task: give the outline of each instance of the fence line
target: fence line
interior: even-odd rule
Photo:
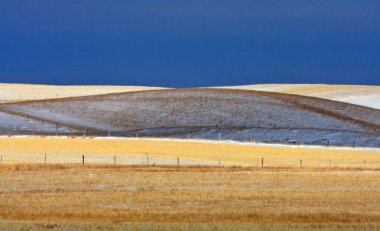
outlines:
[[[277,167],[292,168],[311,168],[315,167],[326,168],[357,168],[380,169],[380,159],[348,159],[344,160],[340,159],[295,159],[263,158],[257,158],[257,161],[238,162],[226,161],[218,157],[213,160],[198,160],[189,158],[175,157],[161,157],[142,154],[138,155],[134,154],[130,155],[105,155],[101,156],[97,155],[87,154],[72,156],[66,158],[58,157],[52,153],[52,155],[44,154],[39,155],[35,154],[31,157],[27,156],[21,157],[18,153],[18,156],[1,154],[0,159],[0,164],[18,164],[38,163],[53,164],[103,164],[126,165],[170,165],[185,166],[189,165],[198,166],[239,166],[265,168]]]
[[[6,130],[0,131],[0,134],[11,136],[16,135],[25,135],[48,136],[57,136],[80,137],[110,137],[123,138],[121,137],[130,138],[162,138],[185,139],[200,139],[217,141],[226,140],[233,140],[243,142],[255,142],[275,144],[308,145],[330,146],[349,147],[361,147],[358,143],[358,132],[344,131],[352,133],[352,137],[344,143],[334,142],[328,139],[323,138],[308,142],[303,142],[297,139],[287,139],[285,138],[277,139],[273,136],[268,137],[265,135],[259,138],[255,138],[250,134],[230,134],[221,132],[217,129],[205,127],[204,129],[213,130],[214,134],[198,134],[198,132],[188,132],[188,130],[183,131],[179,130],[175,132],[169,130],[162,132],[157,131],[152,133],[137,131],[111,131],[97,132],[86,130],[80,132],[72,133],[59,131],[60,125],[56,122],[54,131],[46,132],[24,131],[21,133],[15,133],[9,129],[8,133]],[[375,140],[380,140],[380,136],[378,135],[363,133],[359,133],[368,136],[366,139],[375,141],[380,145],[380,141],[378,142]],[[273,129],[268,128],[255,127],[251,129],[267,130],[269,131]],[[308,128],[288,128],[287,129],[304,130]],[[40,122],[43,124],[46,122],[42,121]],[[274,129],[274,130],[278,130],[279,128]],[[280,129],[286,129],[285,127]],[[377,147],[376,145],[371,147]]]

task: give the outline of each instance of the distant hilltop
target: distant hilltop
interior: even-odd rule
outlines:
[[[263,91],[282,93],[316,97],[354,104],[373,108],[380,109],[380,86],[354,85],[340,85],[318,84],[257,84],[255,85],[227,86],[213,87],[211,88],[218,88]],[[0,83],[0,102],[12,102],[30,100],[35,100],[61,98],[103,94],[151,90],[170,89],[162,87],[134,86],[86,85],[81,86],[79,85],[68,86],[50,85],[18,84]]]
[[[317,84],[259,84],[255,85],[230,86],[224,87],[216,87],[219,88],[234,89],[263,91],[284,93],[315,97],[350,103],[373,108],[380,109],[380,86],[354,85],[339,85]]]

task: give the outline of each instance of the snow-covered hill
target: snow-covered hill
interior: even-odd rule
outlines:
[[[311,144],[326,144],[345,145],[380,146],[380,110],[373,109],[349,104],[314,98],[275,93],[237,90],[209,89],[178,89],[174,90],[165,90],[123,93],[53,100],[9,104],[0,106],[1,111],[31,120],[43,122],[39,128],[32,128],[39,131],[47,131],[43,128],[49,124],[55,125],[70,132],[100,132],[124,135],[139,135],[212,138],[243,140],[253,140],[271,142],[295,142]],[[0,122],[0,129],[5,124]]]

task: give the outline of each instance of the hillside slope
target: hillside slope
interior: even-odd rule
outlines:
[[[358,145],[367,146],[380,146],[380,110],[315,98],[265,92],[234,90],[210,89],[177,89],[168,90],[122,93],[63,99],[18,103],[1,105],[0,110],[6,113],[36,121],[42,121],[46,124],[55,124],[59,127],[77,131],[98,132],[113,132],[125,135],[142,135],[211,138],[233,139],[240,140],[255,140],[269,142],[284,142],[317,143],[343,145],[352,145],[355,141]]]
[[[159,87],[132,86],[99,86],[101,85],[93,86],[67,86],[49,85],[27,84],[14,84],[0,83],[0,102],[10,102],[30,100],[53,99],[58,98],[73,97],[104,94],[111,93],[129,92],[136,91],[152,90],[163,89]]]
[[[380,109],[380,86],[351,85],[338,85],[316,84],[258,84],[256,85],[228,86],[226,87],[215,87],[217,88],[234,89],[263,91],[283,93],[317,97],[327,99],[355,104],[363,106],[370,107],[377,109]]]

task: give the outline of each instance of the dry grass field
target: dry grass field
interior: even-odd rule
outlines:
[[[0,176],[0,230],[188,230],[356,230],[361,229],[380,230],[380,153],[378,149],[349,149],[285,146],[242,143],[229,143],[221,141],[140,139],[47,137],[4,137],[0,138],[1,153]],[[85,164],[81,164],[83,154],[86,158]],[[260,166],[264,156],[264,169]],[[181,160],[178,166],[177,157]],[[117,156],[117,164],[113,163]]]
[[[221,165],[261,166],[262,158],[264,158],[264,167],[298,167],[302,159],[302,167],[353,167],[380,168],[380,149],[340,148],[323,149],[316,147],[310,147],[257,145],[248,143],[235,143],[189,140],[152,139],[90,138],[48,137],[10,137],[2,136],[0,140],[2,164],[27,163],[44,163],[46,154],[48,163],[81,163],[84,154],[86,163],[96,163],[109,164],[114,163],[114,155],[117,159],[117,163],[124,164],[139,164],[146,163],[146,155],[150,158],[150,164],[177,164],[177,157],[180,157],[180,164],[211,165],[218,165],[220,159]]]
[[[310,169],[264,169],[241,167],[160,166],[90,165],[63,165],[13,164],[0,166],[0,229],[17,230],[146,230],[364,230],[380,230],[380,171],[362,171]]]
[[[61,98],[103,94],[138,91],[151,90],[163,89],[159,87],[132,86],[60,86],[48,85],[26,84],[12,84],[0,83],[0,102],[13,102],[29,100],[36,100]]]

